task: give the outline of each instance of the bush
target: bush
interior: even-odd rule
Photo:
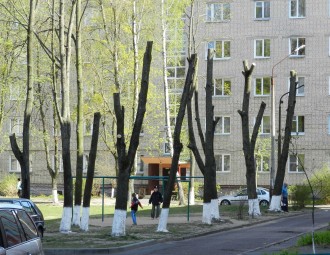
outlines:
[[[0,195],[3,196],[11,196],[9,197],[17,196],[17,178],[16,174],[9,174],[4,177],[0,183]]]
[[[289,194],[290,198],[293,208],[296,207],[300,209],[301,208],[305,207],[306,204],[310,202],[311,195],[311,191],[309,186],[305,185],[294,185],[289,187]]]

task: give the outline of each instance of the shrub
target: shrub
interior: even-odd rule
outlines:
[[[293,208],[295,207],[299,208],[303,208],[310,200],[311,196],[311,191],[308,185],[294,185],[289,187],[289,194]]]
[[[17,196],[17,178],[16,174],[8,174],[1,180],[0,185],[0,195],[3,196]]]

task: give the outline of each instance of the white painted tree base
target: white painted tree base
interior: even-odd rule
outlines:
[[[212,199],[210,203],[204,203],[203,206],[203,211],[202,222],[211,225],[212,223],[212,221],[219,220],[220,220],[220,215],[219,210],[218,199]]]
[[[54,204],[58,204],[59,203],[57,189],[53,190],[52,189],[52,194],[53,202]]]
[[[80,218],[81,206],[79,205],[75,205],[73,208],[73,212],[72,225],[74,226],[78,226],[79,228],[80,224]]]
[[[249,216],[250,216],[254,217],[261,216],[260,208],[258,199],[248,199],[249,209]]]
[[[124,236],[126,235],[125,228],[126,220],[126,216],[127,212],[128,211],[124,210],[115,209],[113,223],[112,227],[112,231],[111,235],[115,237]]]
[[[114,198],[114,194],[115,190],[114,188],[111,188],[111,198]]]
[[[90,211],[90,207],[83,207],[82,210],[82,215],[80,225],[80,229],[87,232],[89,229],[89,221]]]
[[[170,232],[167,229],[168,218],[169,212],[169,208],[162,208],[159,221],[158,225],[157,232]]]
[[[71,232],[71,227],[72,211],[72,207],[64,207],[63,209],[61,222],[59,231],[62,233],[66,233]]]
[[[269,206],[269,211],[276,211],[274,212],[282,211],[281,208],[281,196],[279,195],[273,195],[271,199],[270,208]]]

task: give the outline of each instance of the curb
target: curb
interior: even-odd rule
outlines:
[[[217,233],[236,229],[241,228],[246,228],[257,225],[269,222],[278,220],[280,218],[275,218],[271,219],[267,219],[256,222],[251,222],[243,225],[231,227],[227,227],[222,229],[215,230],[194,235],[185,236],[174,238],[166,238],[155,240],[153,239],[132,244],[117,247],[107,248],[44,248],[44,255],[59,255],[57,254],[66,255],[75,255],[106,254],[112,254],[129,250],[136,248],[139,248],[147,246],[151,244],[162,243],[169,241],[176,241],[185,240],[198,237],[209,235]],[[296,213],[291,215],[286,215],[286,217],[292,217],[297,215]],[[284,240],[277,242],[280,243],[286,240]],[[305,212],[301,212],[298,214],[303,214]]]

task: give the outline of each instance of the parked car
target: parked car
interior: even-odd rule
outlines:
[[[34,221],[40,236],[41,237],[43,237],[43,234],[45,230],[44,222],[44,218],[42,213],[35,203],[32,201],[28,199],[20,198],[0,198],[0,203],[7,203],[19,205],[26,211],[27,211],[30,216],[33,220]]]
[[[218,199],[220,205],[226,205],[237,204],[239,203],[248,201],[248,199],[247,188],[245,188],[240,190],[233,195],[220,196]],[[265,188],[258,187],[257,189],[257,193],[260,206],[268,206],[269,204],[269,190]]]
[[[1,203],[0,206],[0,255],[44,255],[42,247],[41,237],[38,235],[38,231],[32,219],[29,215],[21,206],[13,204],[9,204]]]

